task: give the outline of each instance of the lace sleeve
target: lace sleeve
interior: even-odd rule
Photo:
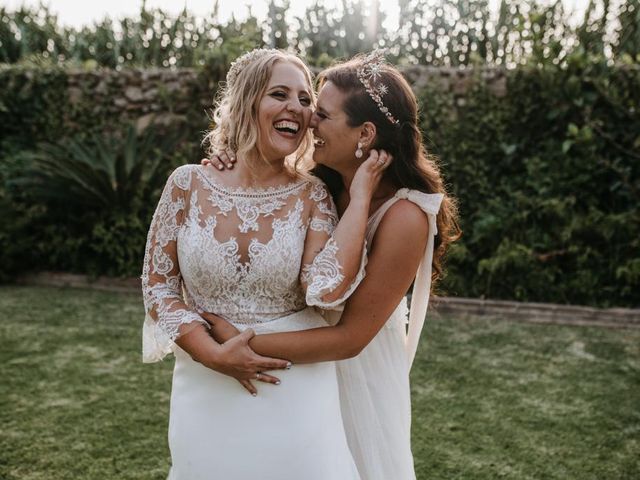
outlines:
[[[318,306],[325,309],[334,308],[344,302],[353,292],[365,276],[366,256],[366,245],[363,246],[360,267],[354,278],[345,278],[338,256],[339,246],[332,235],[338,222],[337,212],[331,197],[323,184],[317,184],[312,187],[310,197],[315,203],[313,213],[310,220],[308,237],[302,264],[301,281],[306,290],[306,303],[311,306]],[[345,287],[345,283],[349,283],[347,288],[338,298],[331,301],[326,301],[325,296]],[[311,259],[309,252],[319,251]],[[313,246],[320,246],[319,250]]]
[[[177,169],[169,178],[160,199],[152,220],[148,235],[141,279],[145,312],[145,319],[143,329],[143,362],[152,362],[159,361],[172,350],[174,340],[194,327],[196,322],[208,325],[199,315],[185,304],[182,294],[182,283],[177,256],[177,236],[185,215],[185,194],[189,187],[191,176],[190,170],[185,166]]]

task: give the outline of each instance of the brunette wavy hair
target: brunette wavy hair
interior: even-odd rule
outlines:
[[[343,109],[348,118],[347,123],[353,127],[359,126],[368,121],[376,125],[376,138],[371,148],[385,150],[393,156],[394,160],[385,172],[385,177],[390,180],[395,187],[413,189],[428,193],[443,193],[444,197],[437,218],[438,233],[436,237],[433,261],[433,286],[442,275],[443,271],[442,263],[444,255],[450,243],[458,239],[461,233],[458,223],[457,203],[447,192],[436,157],[427,153],[419,126],[418,109],[416,98],[409,84],[395,67],[387,64],[382,64],[375,84],[383,83],[389,90],[382,96],[384,104],[399,122],[395,124],[391,122],[367,92],[358,77],[357,72],[365,60],[365,55],[359,55],[349,60],[330,67],[319,74],[317,87],[321,88],[325,83],[330,82],[346,95]],[[317,165],[313,172],[323,179],[328,185],[334,196],[343,188],[340,176],[334,171],[322,165]]]

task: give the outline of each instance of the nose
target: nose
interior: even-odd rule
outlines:
[[[287,105],[287,109],[289,112],[299,114],[302,110],[303,106],[297,98],[290,101],[289,101]]]

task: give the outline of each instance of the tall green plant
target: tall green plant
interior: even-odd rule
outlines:
[[[30,259],[39,256],[38,269],[56,269],[85,273],[115,275],[137,275],[149,221],[161,190],[171,169],[185,160],[175,155],[180,149],[181,132],[171,133],[150,130],[138,135],[132,126],[122,131],[65,139],[55,144],[49,143],[39,145],[37,151],[18,153],[14,158],[12,171],[6,177],[7,188],[0,191],[0,210],[5,211],[9,223],[0,228],[0,245],[7,245],[10,250],[4,250],[0,256],[12,251],[17,261],[2,262],[6,274],[19,267],[21,272],[33,265]],[[28,251],[11,245],[18,236],[29,245]]]
[[[21,177],[14,179],[12,184],[28,191],[33,198],[46,204],[52,209],[61,208],[63,212],[78,211],[105,212],[109,211],[136,212],[143,208],[161,186],[166,178],[166,164],[167,154],[176,143],[176,135],[159,136],[150,130],[139,136],[132,125],[126,131],[107,134],[90,134],[83,138],[66,139],[56,144],[41,144],[36,152],[25,155],[30,164]]]

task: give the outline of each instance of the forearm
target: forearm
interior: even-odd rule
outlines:
[[[343,326],[337,325],[332,327],[324,327],[300,331],[258,335],[251,339],[250,346],[255,352],[265,356],[273,356],[279,358],[285,358],[295,363],[310,363],[339,360],[353,357],[360,351],[362,347],[358,338],[350,334],[349,330]]]
[[[239,334],[241,332],[236,327],[226,320],[214,314],[213,314],[207,312],[202,314],[202,317],[209,323],[210,327],[209,333],[218,343],[222,344]]]
[[[218,362],[220,351],[220,345],[212,338],[207,329],[203,324],[198,324],[192,328],[186,333],[180,335],[175,341],[178,346],[192,357],[196,361],[209,368],[215,369]]]
[[[332,291],[323,296],[323,301],[327,302],[331,302],[339,298],[349,287],[358,273],[360,268],[363,250],[370,203],[368,200],[360,199],[353,199],[349,204],[332,235],[333,240],[337,246],[336,258],[341,268],[341,272],[344,277],[344,279],[340,285]]]

